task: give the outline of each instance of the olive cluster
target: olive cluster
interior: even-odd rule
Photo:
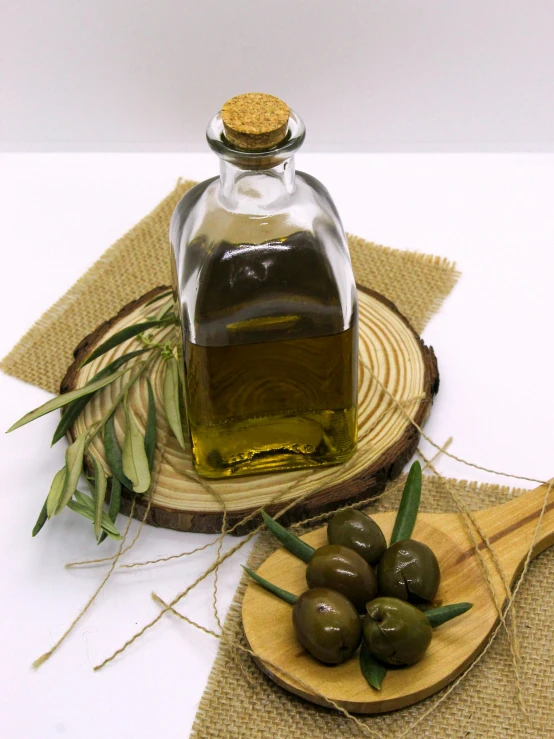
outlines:
[[[440,581],[440,568],[434,553],[427,545],[411,539],[398,542],[387,548],[385,537],[376,522],[360,510],[348,509],[335,514],[327,525],[328,544],[315,550],[307,564],[306,579],[309,589],[298,598],[293,611],[293,622],[299,641],[316,658],[328,664],[338,664],[350,658],[360,645],[362,634],[372,655],[386,664],[399,666],[412,664],[422,657],[431,640],[432,628],[424,614],[414,604],[430,603],[436,595]]]
[[[315,549],[263,512],[263,518],[271,532],[295,555],[306,562],[306,581],[309,589],[299,596],[292,595],[269,583],[255,573],[246,570],[258,582],[293,605],[292,619],[298,640],[313,657],[326,664],[340,664],[352,657],[361,645],[360,660],[362,671],[370,684],[378,689],[386,671],[385,666],[404,666],[413,664],[422,658],[431,641],[433,628],[469,610],[471,603],[461,603],[433,609],[432,603],[437,594],[441,577],[439,564],[433,551],[424,543],[410,538],[415,523],[421,490],[421,470],[416,462],[409,475],[389,547],[381,529],[375,521],[363,512],[353,509],[345,509],[334,514],[327,526],[328,544]]]

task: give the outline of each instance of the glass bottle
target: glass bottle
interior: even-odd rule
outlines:
[[[355,451],[357,434],[357,297],[348,248],[339,216],[326,188],[311,175],[295,171],[294,155],[304,141],[305,129],[300,117],[274,96],[252,93],[230,99],[207,127],[207,141],[220,160],[220,175],[198,184],[183,196],[172,216],[170,231],[174,259],[173,268],[174,294],[182,323],[185,403],[194,467],[201,476],[215,478],[335,464],[348,460]]]

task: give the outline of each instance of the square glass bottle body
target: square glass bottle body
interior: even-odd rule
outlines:
[[[221,176],[199,184],[185,195],[173,213],[170,232],[173,249],[173,289],[182,324],[186,411],[195,468],[202,476],[214,478],[334,464],[346,461],[355,452],[357,432],[357,306],[355,285],[344,233],[336,211],[325,188],[314,177],[295,172],[292,155],[279,157],[274,154],[260,168],[233,151],[221,161]]]

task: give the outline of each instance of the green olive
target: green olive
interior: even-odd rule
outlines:
[[[306,568],[306,580],[310,588],[322,587],[337,591],[350,600],[358,611],[363,611],[366,604],[377,596],[377,582],[374,572],[364,559],[356,552],[346,547],[339,545],[327,545],[316,550]]]
[[[297,637],[306,650],[315,658],[327,664],[339,664],[349,659],[359,646],[361,639],[361,619],[351,602],[341,594],[327,588],[313,588],[301,594],[293,607],[292,618]]]
[[[376,565],[386,548],[386,540],[380,528],[374,520],[361,511],[350,509],[337,512],[329,522],[327,527],[328,543],[345,546],[355,551],[366,560],[369,565]]]
[[[421,658],[430,644],[432,637],[432,628],[425,616],[415,606],[395,598],[379,597],[367,605],[367,615],[363,621],[363,633],[364,639],[372,655],[379,660],[387,664],[396,666],[413,664]]]
[[[379,592],[382,596],[387,596],[414,603],[433,600],[437,594],[441,577],[439,565],[436,557],[432,550],[425,544],[416,540],[407,539],[396,543],[387,549],[380,560],[377,573]]]

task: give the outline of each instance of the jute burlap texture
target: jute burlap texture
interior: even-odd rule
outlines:
[[[168,230],[171,214],[180,197],[196,183],[184,180],[148,215],[103,254],[101,258],[41,317],[0,364],[0,368],[6,373],[55,393],[59,392],[60,383],[73,358],[73,350],[82,339],[126,304],[156,286],[170,283]],[[416,330],[421,331],[429,318],[453,287],[458,276],[454,265],[443,259],[405,251],[397,251],[371,244],[358,237],[348,236],[356,277],[359,282],[384,294],[409,316]]]
[[[411,732],[410,736],[431,739],[542,739],[554,737],[554,603],[552,584],[554,580],[554,548],[542,554],[532,563],[516,600],[522,658],[520,673],[524,696],[528,703],[529,714],[524,717],[518,706],[509,646],[505,633],[501,633],[485,657],[456,689]],[[250,656],[237,649],[232,658],[225,643],[221,640],[216,660],[198,710],[190,739],[343,739],[368,736],[365,732],[344,716],[302,700],[278,687],[257,668]],[[392,739],[406,730],[442,696],[443,691],[407,709],[378,716],[358,717],[376,731]],[[505,500],[522,492],[496,486],[450,480],[449,485],[461,496],[468,507],[476,510]],[[441,481],[433,476],[425,476],[421,510],[447,512],[455,510]],[[239,640],[246,647],[241,625],[241,604],[247,582],[243,578],[224,624],[231,641]],[[275,540],[265,532],[258,538],[248,564],[255,570],[276,547]],[[369,507],[366,512],[397,509],[400,493],[396,492]]]

